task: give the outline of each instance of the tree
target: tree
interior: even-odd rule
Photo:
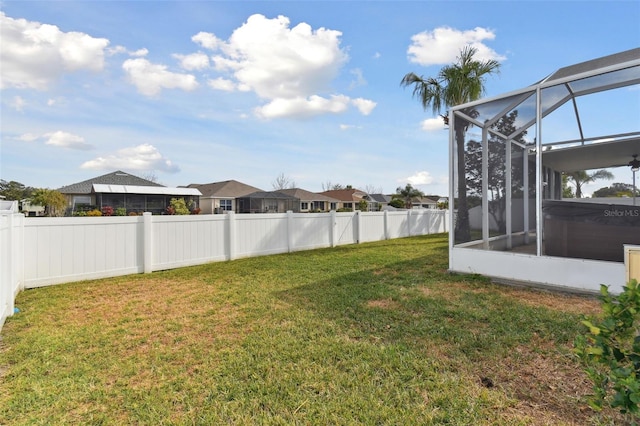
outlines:
[[[595,198],[604,197],[633,197],[634,191],[633,185],[624,183],[614,183],[609,187],[604,187],[597,190],[591,196]],[[640,195],[640,193],[636,187],[636,196]]]
[[[435,78],[431,77],[425,78],[412,73],[405,74],[401,82],[401,87],[413,86],[413,96],[419,99],[424,109],[431,107],[433,113],[438,114],[444,109],[476,100],[482,96],[485,90],[484,84],[486,76],[499,72],[500,64],[495,60],[479,60],[473,59],[478,50],[471,46],[466,46],[461,51],[456,63],[443,67]],[[470,123],[464,120],[455,120],[454,129],[457,151],[458,177],[457,175],[458,193],[457,207],[458,211],[455,234],[458,241],[470,241],[470,226],[467,201],[465,171],[465,136]],[[463,112],[472,117],[477,116],[477,112],[471,109]],[[447,125],[449,119],[441,115]]]
[[[575,187],[575,198],[582,198],[582,189],[583,185],[593,182],[599,179],[613,179],[614,175],[606,169],[602,169],[594,172],[590,174],[583,170],[567,173],[567,178]]]
[[[497,225],[500,232],[506,232],[506,196],[509,189],[514,198],[522,198],[524,191],[523,167],[522,162],[514,162],[508,169],[505,164],[506,141],[495,134],[490,132],[488,143],[488,177],[487,188],[488,210]],[[466,178],[470,197],[475,196],[482,198],[482,164],[483,150],[481,141],[470,140],[467,144]],[[515,123],[518,117],[518,110],[513,111],[502,117],[490,127],[502,135],[512,135],[516,129]],[[527,132],[523,131],[511,140],[524,144]],[[506,187],[506,175],[509,171],[512,177],[511,188]],[[533,194],[535,180],[531,179],[529,191]],[[469,208],[471,203],[467,200]]]
[[[21,200],[30,198],[35,188],[27,187],[21,182],[0,180],[0,195],[2,195],[8,200]]]
[[[364,191],[368,194],[380,194],[383,192],[381,187],[377,187],[373,185],[369,184],[364,187]]]
[[[275,191],[285,189],[291,189],[296,187],[296,186],[295,182],[288,177],[283,173],[280,173],[272,183],[272,186]]]
[[[562,174],[562,198],[575,198],[575,195],[572,188],[570,187],[568,181],[568,177],[566,174]]]
[[[61,216],[64,212],[67,202],[65,196],[61,193],[55,190],[43,188],[34,189],[31,199],[32,204],[44,206],[45,210],[45,216]]]
[[[328,181],[323,183],[322,184],[322,190],[324,191],[337,190],[345,189],[344,185],[340,184],[339,183],[335,184],[330,181]]]
[[[413,188],[411,184],[407,184],[404,188],[400,187],[396,188],[396,194],[392,195],[392,199],[398,199],[403,201],[405,208],[410,209],[412,208],[413,199],[417,198],[424,197],[424,193],[416,188]]]

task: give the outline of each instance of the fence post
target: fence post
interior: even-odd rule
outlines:
[[[293,211],[289,210],[286,212],[287,216],[287,240],[288,252],[291,253],[294,249],[294,237],[293,239],[294,231],[294,222]]]
[[[151,273],[153,270],[153,235],[152,212],[143,212],[143,255],[144,261],[143,269],[144,273]]]
[[[356,212],[354,219],[354,225],[356,228],[356,244],[359,244],[361,240],[361,211],[356,209],[355,214]]]
[[[383,222],[384,230],[384,239],[387,240],[389,239],[389,235],[388,218],[388,212],[386,209],[383,213],[383,218],[384,218]]]
[[[412,226],[411,221],[412,215],[412,211],[410,208],[407,212],[407,219],[408,231],[408,235],[409,237],[412,236]]]
[[[331,209],[330,214],[330,225],[329,229],[330,235],[330,247],[334,248],[337,244],[336,227],[337,229],[336,216],[336,211]]]
[[[8,250],[5,254],[7,258],[7,266],[9,270],[7,275],[9,282],[9,297],[7,301],[7,316],[11,316],[14,314],[16,293],[15,289],[16,279],[16,257],[14,249],[17,245],[18,242],[16,236],[17,233],[15,229],[14,218],[14,214],[11,213],[6,216],[7,220],[9,240]]]
[[[230,211],[227,213],[228,219],[228,239],[227,243],[228,253],[228,260],[234,260],[236,255],[236,223],[235,212]]]

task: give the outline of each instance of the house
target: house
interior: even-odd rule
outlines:
[[[379,211],[384,210],[389,207],[389,203],[393,200],[391,195],[381,194],[368,194],[369,206],[369,211]]]
[[[260,189],[235,180],[228,180],[224,181],[205,184],[191,184],[186,187],[198,189],[201,193],[199,206],[202,214],[224,213],[230,211],[237,211],[236,198],[247,196],[249,194],[261,191]]]
[[[334,198],[329,197],[325,195],[308,191],[298,188],[294,188],[290,189],[284,189],[278,191],[280,192],[292,196],[300,200],[299,212],[303,212],[318,211],[323,212],[327,212],[332,210],[336,210],[340,201]]]
[[[368,195],[364,192],[356,189],[352,188],[348,189],[330,190],[319,193],[331,198],[337,199],[338,201],[337,209],[344,209],[353,211],[359,209],[359,204],[363,201],[369,203]]]
[[[258,191],[236,199],[236,213],[284,213],[288,211],[299,212],[300,203],[300,199],[290,195],[277,191],[266,192],[264,191]]]
[[[425,196],[426,197],[417,197],[412,200],[412,209],[436,209],[437,207],[437,199],[435,200],[429,197]]]
[[[449,223],[453,224],[449,240],[449,269],[454,272],[482,274],[501,281],[593,292],[598,291],[601,284],[609,285],[613,293],[619,293],[629,278],[638,278],[630,264],[640,262],[640,207],[631,204],[593,199],[588,203],[575,199],[562,199],[562,173],[609,168],[617,175],[635,179],[640,166],[640,104],[638,100],[640,85],[640,47],[562,68],[535,84],[506,94],[457,106],[449,111],[449,191],[454,209],[450,209]],[[609,120],[605,112],[614,111]]]
[[[182,198],[194,208],[198,207],[200,192],[194,188],[175,188],[167,187],[122,171],[117,171],[66,186],[58,189],[67,199],[67,210],[70,215],[76,212],[96,209],[101,210],[106,207],[110,207],[114,210],[121,208],[127,213],[151,212],[155,214],[164,214],[172,198]]]

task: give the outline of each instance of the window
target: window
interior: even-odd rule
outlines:
[[[300,209],[303,210],[308,210],[309,208],[309,203],[307,202],[301,202],[301,206]]]
[[[231,211],[232,209],[232,200],[230,199],[224,199],[220,200],[220,210],[225,211]]]
[[[345,203],[343,204],[344,208],[349,209],[353,209],[353,203]]]
[[[313,204],[313,210],[320,210],[320,211],[324,210],[325,206],[325,203],[321,201],[315,201],[311,204]]]
[[[333,202],[331,202],[330,205],[330,210],[336,210],[337,208],[337,203]]]

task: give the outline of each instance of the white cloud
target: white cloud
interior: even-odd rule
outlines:
[[[209,57],[205,54],[201,52],[191,54],[187,55],[174,54],[173,56],[180,61],[180,65],[183,69],[188,70],[201,70],[209,68]]]
[[[19,112],[23,112],[25,105],[26,107],[26,102],[23,98],[19,96],[15,96],[13,100],[10,105],[12,108]]]
[[[45,144],[54,146],[64,148],[79,150],[89,150],[94,148],[91,144],[86,143],[84,138],[78,135],[62,131],[55,131],[57,132],[48,133],[43,135],[42,138],[46,139]]]
[[[342,95],[337,95],[333,96],[329,99],[314,95],[307,98],[298,97],[296,98],[276,98],[264,106],[256,108],[256,114],[260,117],[269,119],[272,118],[288,117],[299,118],[307,118],[327,113],[340,113],[347,110],[349,103],[349,97]]]
[[[354,76],[354,80],[353,80],[348,88],[353,89],[359,86],[363,86],[367,84],[367,82],[363,75],[363,73],[361,69],[357,68],[350,71],[350,73]]]
[[[129,170],[146,171],[157,170],[169,173],[176,173],[180,169],[169,160],[163,157],[161,153],[153,146],[149,144],[143,144],[133,147],[125,148],[117,151],[116,153],[105,157],[100,157],[86,162],[81,165],[82,169],[105,170],[122,169]]]
[[[376,107],[377,103],[373,101],[361,98],[351,100],[352,104],[356,106],[357,108],[361,113],[362,114],[366,116],[370,114],[373,110]]]
[[[378,59],[382,56],[381,53],[377,52],[373,55],[373,59]]]
[[[426,119],[421,122],[421,126],[422,130],[427,131],[437,131],[445,129],[445,125],[443,120],[442,117],[435,117],[437,118],[432,118]]]
[[[236,89],[235,83],[231,80],[225,79],[219,76],[219,78],[208,80],[208,85],[212,88],[218,90],[226,91],[231,92]]]
[[[2,47],[0,51],[1,73],[0,88],[12,87],[45,90],[54,81],[64,73],[82,70],[99,71],[103,69],[105,50],[110,41],[104,38],[95,38],[81,32],[63,32],[56,26],[23,19],[13,19],[0,12],[0,37],[2,41]]]
[[[204,32],[200,32],[194,36],[190,39],[194,42],[200,45],[205,48],[212,50],[217,50],[224,42],[216,37],[214,34]]]
[[[32,142],[40,138],[40,136],[30,133],[26,133],[19,136],[18,139],[25,142]]]
[[[153,96],[159,94],[162,89],[174,89],[176,88],[188,91],[195,89],[198,84],[194,76],[189,74],[181,74],[168,71],[166,66],[152,63],[146,59],[141,58],[129,59],[124,62],[122,66],[125,71],[128,75],[131,82],[136,86],[138,91],[143,94],[149,96]]]
[[[407,177],[408,178],[398,180],[398,182],[404,183],[406,182],[414,186],[423,185],[427,185],[433,183],[434,179],[428,171],[420,171],[411,176]]]
[[[349,98],[341,95],[328,96],[332,89],[332,83],[348,59],[348,55],[340,46],[341,32],[324,28],[313,29],[307,23],[301,23],[291,28],[289,18],[281,15],[271,20],[258,13],[249,17],[245,23],[234,31],[228,40],[221,40],[213,34],[201,32],[191,38],[201,46],[216,52],[211,58],[215,70],[225,75],[223,79],[208,83],[216,88],[227,90],[232,87],[227,81],[233,81],[236,90],[252,91],[268,102],[255,110],[260,117],[267,118],[292,116],[297,117],[345,111]]]
[[[352,129],[359,129],[362,127],[358,126],[345,124],[340,124],[339,128],[344,131]]]
[[[411,37],[412,42],[407,51],[408,55],[409,61],[415,63],[425,66],[443,64],[449,64],[455,62],[462,48],[467,45],[470,45],[477,49],[475,58],[479,60],[487,60],[491,59],[501,61],[507,59],[484,44],[484,40],[493,40],[495,37],[495,33],[489,29],[478,27],[472,30],[462,31],[448,27],[440,27],[431,31],[427,31],[419,33]]]

